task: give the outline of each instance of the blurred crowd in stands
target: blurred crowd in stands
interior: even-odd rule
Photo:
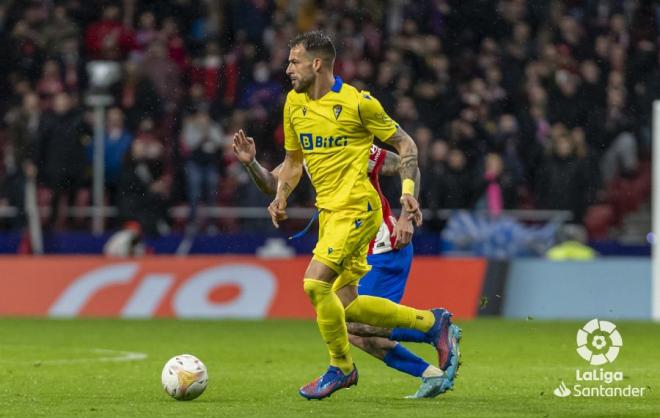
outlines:
[[[105,141],[105,178],[108,204],[119,209],[119,220],[137,220],[148,234],[164,234],[173,226],[199,221],[199,206],[263,206],[270,200],[258,192],[231,153],[230,141],[240,127],[256,140],[259,160],[271,168],[283,158],[282,104],[289,87],[284,72],[288,55],[287,42],[297,33],[319,28],[333,36],[338,52],[334,71],[346,82],[371,92],[418,144],[423,183],[421,203],[431,209],[477,208],[495,215],[512,208],[567,209],[581,223],[589,206],[597,204],[614,179],[638,176],[651,146],[651,102],[660,96],[660,6],[652,0],[385,0],[176,0],[56,1],[4,0],[0,5],[0,207],[18,207],[18,215],[0,219],[0,229],[22,227],[25,179],[36,178],[39,184],[39,202],[52,208],[44,223],[47,228],[89,228],[88,220],[65,218],[62,207],[91,205],[92,117],[84,99],[88,90],[86,64],[94,59],[119,61],[123,77],[110,90],[115,103],[107,109]],[[314,198],[308,183],[303,182],[292,203],[312,207]],[[207,227],[228,230],[243,227],[239,222],[206,220]],[[190,207],[186,219],[171,219],[168,207]],[[388,194],[395,198],[399,188],[396,179],[384,182]]]

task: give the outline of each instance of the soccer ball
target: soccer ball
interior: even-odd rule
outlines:
[[[164,390],[172,397],[177,400],[193,400],[202,394],[206,388],[208,381],[208,374],[206,366],[200,360],[194,356],[189,354],[183,354],[171,358],[165,365],[162,371],[161,380]]]

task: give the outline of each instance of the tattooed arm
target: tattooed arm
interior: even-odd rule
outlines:
[[[260,191],[266,194],[273,196],[276,194],[277,188],[277,178],[276,174],[281,166],[278,166],[274,171],[269,171],[259,164],[259,163],[255,158],[251,163],[244,165],[246,168],[250,177]]]
[[[395,225],[394,234],[396,237],[394,248],[399,249],[409,244],[412,238],[414,231],[413,225],[411,221],[414,217],[414,214],[408,213],[405,208],[402,211],[400,216]],[[390,176],[400,174],[400,157],[395,153],[386,151],[385,158],[379,174]],[[415,179],[414,198],[417,199],[419,193],[420,175],[419,168],[416,171]],[[418,217],[421,223],[421,210]]]
[[[303,154],[301,150],[295,151],[287,151],[284,162],[279,168],[276,194],[275,198],[268,208],[273,223],[275,227],[279,228],[279,222],[287,219],[286,210],[288,197],[293,192],[299,181],[303,171]]]
[[[271,172],[264,168],[256,159],[256,147],[253,139],[245,134],[243,130],[239,130],[234,136],[233,143],[233,151],[238,160],[243,164],[252,180],[261,192],[273,196],[277,193],[277,177],[281,164]]]
[[[380,174],[387,176],[392,176],[400,174],[400,158],[398,154],[389,151],[383,150],[386,154],[385,159],[381,168]],[[415,187],[414,196],[417,200],[419,195],[420,190],[421,174],[419,168],[416,170],[415,183]]]
[[[399,172],[404,188],[401,198],[402,209],[414,219],[417,226],[421,225],[422,220],[420,207],[415,196],[418,196],[419,182],[419,172],[417,156],[417,147],[413,140],[402,128],[398,127],[396,131],[386,142],[392,145],[398,152],[400,159]],[[411,194],[404,185],[408,182],[414,182],[414,187]]]

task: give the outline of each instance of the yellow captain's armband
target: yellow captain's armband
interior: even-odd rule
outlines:
[[[415,185],[415,184],[414,180],[410,179],[404,179],[402,183],[402,194],[405,194],[414,195]]]

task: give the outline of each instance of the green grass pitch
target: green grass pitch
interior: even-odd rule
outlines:
[[[325,370],[327,360],[324,346],[312,321],[190,321],[158,320],[148,321],[0,319],[0,416],[17,417],[168,417],[289,417],[302,416],[325,417],[461,417],[660,416],[660,324],[617,321],[624,343],[618,359],[605,370],[623,370],[625,378],[620,384],[647,387],[645,398],[556,398],[551,391],[563,380],[570,386],[575,382],[575,368],[590,369],[575,351],[575,333],[584,322],[507,321],[498,319],[459,322],[464,331],[462,365],[455,390],[432,400],[407,400],[402,397],[417,390],[417,381],[354,349],[354,356],[360,372],[359,385],[322,401],[306,401],[297,394],[297,388]],[[186,352],[199,356],[208,366],[210,379],[206,393],[192,402],[178,402],[168,397],[159,385],[162,365],[172,356]],[[116,355],[116,351],[144,353],[148,356],[142,360],[115,362],[98,360]],[[430,346],[410,345],[415,351],[432,361],[434,353]]]

